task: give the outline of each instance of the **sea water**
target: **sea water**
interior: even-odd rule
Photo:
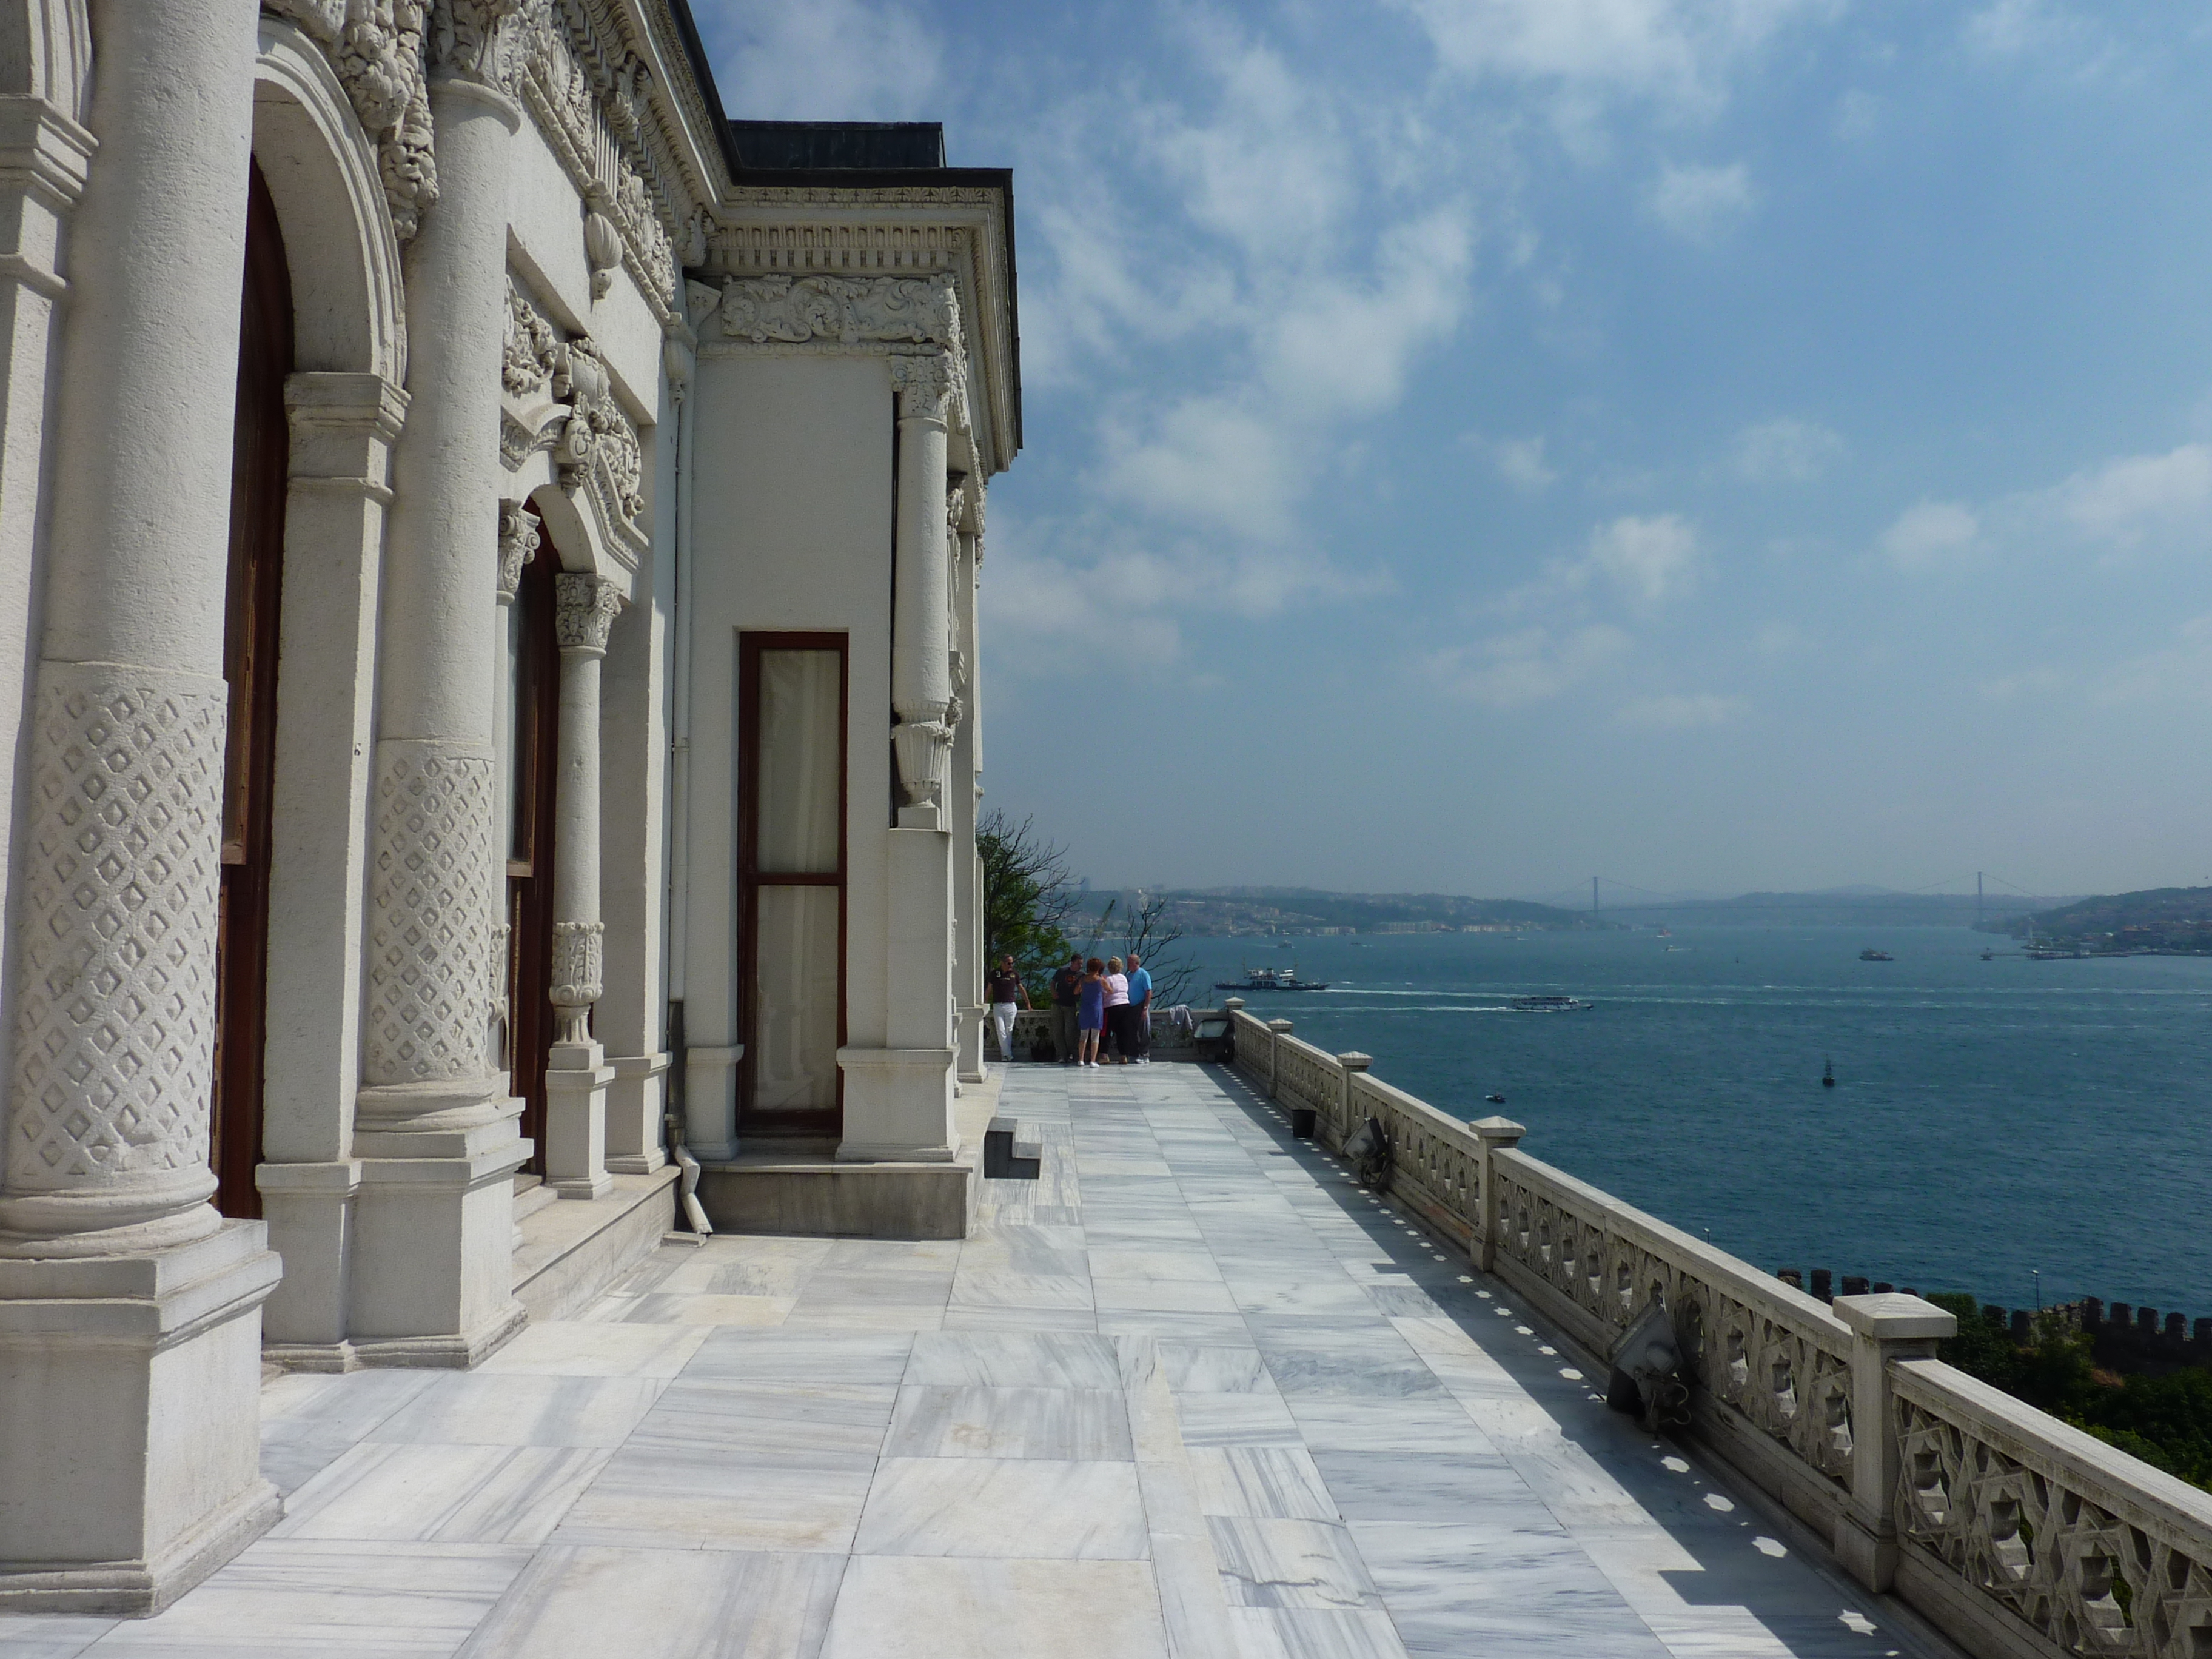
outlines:
[[[1462,1119],[1501,1113],[1528,1127],[1523,1150],[1765,1270],[1817,1267],[2021,1307],[2091,1295],[2202,1316],[2212,1306],[2212,957],[2028,961],[2011,941],[1962,928],[1786,928],[1426,935],[1190,940],[1181,947],[1201,969],[1188,1000],[1216,1006],[1243,966],[1295,967],[1328,992],[1245,994],[1249,1012],[1294,1021],[1295,1035],[1327,1050],[1368,1052],[1374,1074]],[[1595,1004],[1588,1012],[1518,1013],[1507,1000],[1523,994],[1571,994]],[[1893,952],[1889,963],[1858,960],[1868,946]]]

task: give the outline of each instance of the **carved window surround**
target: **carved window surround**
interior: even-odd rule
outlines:
[[[518,473],[541,451],[546,452],[561,487],[596,521],[601,541],[630,572],[640,568],[651,544],[644,496],[643,444],[589,335],[568,336],[510,277],[501,379],[501,464]]]

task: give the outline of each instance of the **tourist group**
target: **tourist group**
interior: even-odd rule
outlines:
[[[1054,1047],[1060,1063],[1095,1066],[1103,1064],[1149,1064],[1152,977],[1133,951],[1124,963],[1121,957],[1085,958],[1078,951],[1054,975],[1051,983]],[[1017,1005],[1033,1006],[1009,954],[991,975],[987,992],[1001,1055],[1011,1057]]]

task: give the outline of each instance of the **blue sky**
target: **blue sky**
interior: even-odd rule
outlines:
[[[2212,881],[2212,9],[2196,3],[1850,3],[1846,0],[1340,0],[1266,4],[694,0],[732,115],[943,120],[953,162],[1016,168],[1028,449],[992,491],[985,595],[989,799],[1036,818],[1098,881],[1544,893],[1595,873],[1655,890],[1930,884],[1982,868],[2041,893]]]

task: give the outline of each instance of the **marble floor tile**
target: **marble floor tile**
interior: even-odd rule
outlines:
[[[1053,1275],[987,1269],[970,1271],[964,1267],[953,1279],[949,1299],[969,1305],[993,1305],[1042,1310],[1061,1309],[1088,1310],[1094,1306],[1091,1283],[1087,1276]]]
[[[1110,1339],[1088,1333],[944,1331],[917,1335],[904,1380],[909,1383],[958,1386],[1114,1389],[1121,1386],[1118,1356]]]
[[[886,1457],[1044,1459],[1067,1462],[1127,1461],[1133,1457],[1124,1397],[1118,1390],[911,1385],[902,1389],[882,1453]]]
[[[1160,1279],[1133,1278],[1117,1278],[1095,1280],[1096,1304],[1100,1313],[1151,1312],[1178,1312],[1232,1315],[1238,1313],[1238,1304],[1228,1285],[1217,1279]]]
[[[1383,1605],[1348,1530],[1340,1524],[1309,1520],[1209,1516],[1207,1522],[1227,1596],[1232,1606],[1380,1609]]]
[[[626,1322],[690,1325],[732,1325],[750,1327],[773,1327],[782,1323],[799,1299],[795,1292],[783,1295],[727,1294],[659,1291],[636,1297],[623,1317]]]
[[[796,1331],[903,1333],[908,1335],[942,1329],[948,1304],[942,1303],[888,1302],[859,1305],[825,1301],[810,1304],[802,1299],[785,1319],[784,1328]]]
[[[672,1376],[681,1371],[708,1334],[708,1326],[665,1327],[576,1322],[542,1322],[529,1326],[475,1370],[478,1375],[537,1375],[583,1376]]]
[[[437,1372],[372,1370],[344,1374],[289,1373],[265,1386],[262,1391],[261,1471],[282,1495],[289,1496],[434,1382]]]
[[[441,1375],[363,1437],[370,1443],[609,1448],[621,1444],[669,1384],[666,1377],[601,1376]]]
[[[858,1556],[848,1566],[821,1659],[1170,1659],[1157,1591],[1146,1565],[1141,1561],[939,1560]]]
[[[1148,1282],[1178,1280],[1221,1282],[1222,1271],[1210,1252],[1203,1249],[1094,1248],[1088,1252],[1093,1282],[1111,1279],[1132,1279]]]
[[[1303,1447],[1273,1445],[1191,1447],[1187,1455],[1201,1512],[1208,1516],[1237,1516],[1326,1521],[1339,1520],[1338,1506],[1312,1455]]]
[[[1097,1316],[1097,1325],[1101,1335],[1179,1340],[1188,1344],[1233,1346],[1249,1341],[1249,1334],[1242,1316],[1235,1313],[1196,1313],[1136,1310],[1101,1313]]]
[[[951,1273],[957,1267],[963,1240],[911,1240],[840,1239],[833,1241],[823,1264],[825,1271],[841,1274],[854,1273],[866,1274],[905,1271]]]
[[[856,1308],[880,1305],[942,1306],[951,1294],[954,1276],[952,1267],[927,1270],[842,1269],[830,1263],[820,1267],[809,1278],[798,1299],[799,1307],[812,1310],[826,1307]]]
[[[1458,1401],[1449,1396],[1347,1398],[1303,1395],[1291,1399],[1288,1407],[1306,1444],[1316,1451],[1340,1450],[1411,1460],[1436,1451],[1463,1455],[1493,1455],[1498,1449],[1472,1420]]]
[[[885,1459],[879,1464],[854,1547],[856,1555],[989,1557],[1034,1559],[1143,1559],[1148,1553],[1148,1530],[1133,1463],[1120,1462],[1076,1462],[962,1458]]]
[[[1231,1610],[1239,1659],[1407,1659],[1407,1653],[1388,1613],[1372,1610],[1273,1607],[1238,1607]]]
[[[1419,1524],[1399,1521],[1350,1522],[1352,1537],[1411,1653],[1420,1656],[1499,1651],[1567,1654],[1620,1653],[1626,1659],[1656,1659],[1665,1649],[1582,1547],[1559,1531],[1501,1533],[1485,1524]]]
[[[1010,1308],[994,1304],[971,1305],[960,1300],[956,1291],[955,1298],[945,1306],[939,1329],[948,1331],[1068,1331],[1096,1333],[1097,1316],[1090,1308],[1048,1309]]]
[[[464,1649],[459,1659],[817,1659],[848,1559],[840,1555],[550,1547],[540,1551]]]
[[[18,1615],[0,1613],[0,1659],[76,1659],[96,1640],[118,1625],[118,1620],[59,1615]]]
[[[1356,1317],[1373,1316],[1380,1310],[1376,1299],[1364,1288],[1331,1269],[1329,1278],[1300,1279],[1252,1274],[1224,1267],[1223,1270],[1238,1309],[1247,1314],[1308,1313]]]
[[[543,1542],[611,1455],[605,1450],[568,1448],[364,1443],[348,1451],[293,1496],[269,1538],[431,1543],[535,1545]]]
[[[682,1373],[687,1380],[896,1385],[903,1379],[915,1338],[909,1333],[797,1330],[787,1328],[760,1331],[724,1328],[705,1334]]]
[[[1180,1393],[1276,1393],[1274,1381],[1256,1346],[1194,1343],[1176,1340],[1160,1340],[1157,1345],[1158,1361],[1171,1389]]]
[[[121,1621],[88,1651],[94,1656],[124,1655],[146,1659],[297,1659],[299,1656],[329,1653],[356,1659],[441,1659],[454,1653],[528,1562],[530,1550],[263,1539],[163,1613],[151,1619]]]
[[[626,1446],[574,1504],[551,1540],[556,1546],[751,1553],[848,1553],[876,1464],[872,1455],[836,1459],[818,1454],[780,1457],[772,1453],[737,1452],[690,1444],[673,1448]]]
[[[708,1448],[726,1454],[769,1454],[785,1462],[820,1457],[836,1467],[878,1455],[898,1392],[894,1385],[732,1382],[686,1377],[674,1381],[625,1442],[626,1449],[678,1455],[690,1448]]]
[[[1182,1441],[1188,1447],[1279,1445],[1304,1446],[1300,1428],[1279,1393],[1267,1392],[1214,1393],[1184,1392],[1174,1397]]]

